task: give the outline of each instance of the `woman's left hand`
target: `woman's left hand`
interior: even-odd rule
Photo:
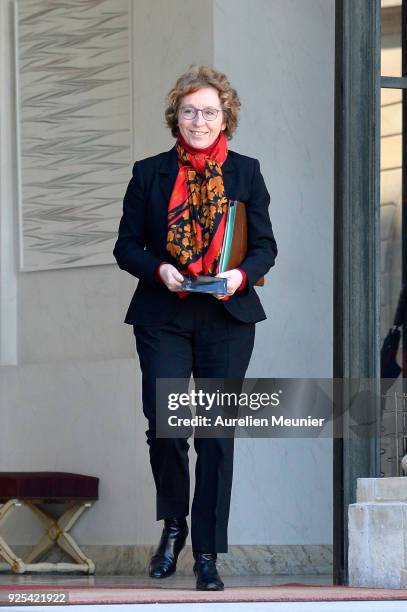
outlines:
[[[233,269],[220,273],[218,273],[215,277],[227,278],[227,292],[228,296],[233,295],[242,282],[243,278],[242,273],[237,269]],[[225,298],[225,295],[218,294],[214,294],[214,298],[221,300]]]

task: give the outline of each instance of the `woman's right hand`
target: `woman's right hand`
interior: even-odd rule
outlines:
[[[159,270],[159,274],[162,280],[169,290],[175,292],[183,290],[181,284],[184,279],[183,275],[178,271],[176,267],[169,263],[166,263],[161,265]]]

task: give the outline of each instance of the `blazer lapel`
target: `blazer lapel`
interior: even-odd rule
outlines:
[[[232,158],[229,154],[222,166],[222,171],[225,194],[228,199],[235,199],[234,193],[234,187],[236,183],[236,168]]]
[[[176,151],[175,146],[166,153],[159,169],[159,180],[160,186],[164,200],[165,206],[168,207],[168,203],[170,199],[172,191],[178,172],[178,164]]]

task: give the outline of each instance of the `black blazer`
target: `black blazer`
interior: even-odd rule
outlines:
[[[174,147],[168,151],[136,162],[123,202],[123,214],[120,222],[118,236],[113,253],[120,268],[140,279],[125,317],[125,324],[160,325],[170,320],[176,313],[182,301],[176,293],[171,291],[163,284],[154,279],[154,272],[161,261],[167,261],[178,268],[178,262],[166,251],[168,203],[178,171],[177,155]],[[229,150],[227,158],[222,166],[223,178],[226,197],[246,202],[248,233],[248,249],[246,257],[240,266],[247,274],[247,283],[243,291],[237,291],[227,300],[221,302],[231,315],[242,322],[257,322],[267,318],[253,284],[274,265],[277,249],[268,212],[270,197],[261,174],[258,160]]]

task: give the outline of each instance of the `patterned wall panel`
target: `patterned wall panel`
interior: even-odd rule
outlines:
[[[20,167],[20,266],[24,271],[101,264],[115,262],[112,253],[131,161],[130,77],[129,60],[129,0],[18,0],[17,5],[17,45],[19,153]]]

